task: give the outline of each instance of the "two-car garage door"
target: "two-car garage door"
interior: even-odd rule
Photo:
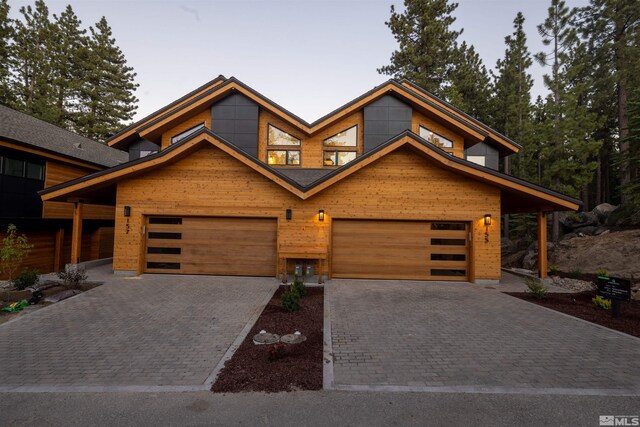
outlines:
[[[276,219],[262,218],[232,218],[220,217],[212,218],[190,217],[153,217],[147,217],[145,256],[145,272],[162,273],[229,275],[254,276],[274,276],[276,268],[276,251],[277,223]]]
[[[468,280],[469,275],[468,224],[461,222],[391,221],[363,220],[336,220],[332,224],[332,277],[344,278],[397,279],[424,280]]]

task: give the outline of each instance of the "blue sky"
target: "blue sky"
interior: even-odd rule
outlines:
[[[220,74],[236,77],[289,110],[309,121],[315,120],[389,78],[376,72],[377,68],[388,63],[391,53],[397,46],[391,33],[384,23],[388,19],[390,4],[402,7],[402,0],[284,1],[263,0],[259,1],[192,1],[46,0],[51,12],[58,14],[70,3],[87,28],[105,15],[111,26],[118,44],[137,73],[139,106],[136,118],[141,118]],[[523,11],[530,50],[536,52],[543,48],[535,27],[545,19],[550,0],[458,0],[456,28],[465,28],[461,38],[474,45],[488,68],[493,68],[496,62],[504,53],[504,37],[513,32],[512,21],[518,11]],[[546,93],[541,77],[545,71],[535,64],[531,71],[535,80],[534,95]],[[10,4],[14,18],[20,6],[33,3],[13,0]],[[567,0],[568,6],[585,6],[589,0]]]

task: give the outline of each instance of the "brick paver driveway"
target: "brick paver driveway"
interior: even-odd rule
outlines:
[[[23,388],[50,386],[137,386],[202,386],[224,354],[254,314],[259,313],[277,286],[276,280],[267,278],[233,278],[225,277],[148,275],[132,280],[110,276],[109,283],[77,296],[37,311],[0,326],[0,384],[4,389],[19,385]]]
[[[450,389],[480,391],[550,389],[580,393],[595,390],[605,390],[612,393],[640,393],[640,340],[618,333],[542,308],[491,289],[464,283],[344,280],[331,280],[329,286],[329,300],[334,360],[334,387],[348,389],[379,388]]]

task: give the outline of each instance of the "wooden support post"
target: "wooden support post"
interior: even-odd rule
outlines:
[[[547,276],[547,265],[548,261],[547,250],[547,218],[545,213],[541,211],[537,211],[537,229],[538,251],[538,270],[540,279],[545,279]]]
[[[74,205],[73,218],[72,231],[71,254],[71,258],[70,263],[76,264],[80,262],[81,249],[82,237],[82,232],[83,202],[75,202]]]
[[[54,259],[54,272],[59,272],[62,259],[62,255],[64,243],[64,229],[62,228],[56,232],[55,246]]]

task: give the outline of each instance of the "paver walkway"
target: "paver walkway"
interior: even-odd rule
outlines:
[[[397,386],[419,389],[437,387],[477,390],[553,389],[630,391],[640,394],[640,340],[542,308],[491,289],[465,283],[349,280],[331,280],[328,286],[334,360],[334,386],[347,389],[390,388]]]
[[[15,386],[186,386],[202,385],[252,316],[260,312],[277,286],[276,279],[229,277],[146,275],[139,278],[124,278],[102,273],[89,279],[109,279],[108,283],[90,291],[40,310],[0,326],[0,385],[5,389]]]

